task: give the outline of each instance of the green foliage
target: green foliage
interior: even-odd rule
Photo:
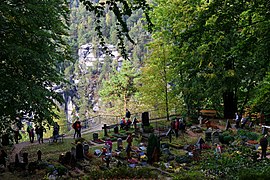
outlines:
[[[182,171],[174,176],[173,179],[174,180],[203,180],[208,178],[203,174],[203,172],[188,170],[190,171]]]
[[[1,84],[0,88],[0,106],[1,110],[0,117],[1,122],[0,127],[2,134],[9,130],[10,124],[14,122],[16,117],[26,113],[33,114],[33,121],[40,122],[45,121],[50,124],[53,122],[53,118],[58,116],[52,109],[56,107],[56,101],[61,102],[63,97],[51,89],[54,84],[60,84],[64,81],[58,67],[66,60],[70,60],[68,46],[65,40],[67,25],[68,6],[64,0],[49,1],[41,1],[33,0],[26,3],[9,0],[6,1],[1,1],[0,6],[1,16],[0,14],[1,29],[0,38],[1,36],[0,55],[1,59],[0,72],[0,80]]]
[[[267,50],[269,43],[268,39],[269,35],[270,22],[267,14],[261,12],[266,11],[269,6],[268,2],[264,0],[258,2],[236,1],[232,0],[226,1],[219,0],[209,1],[195,1],[191,0],[185,1],[170,1],[156,0],[157,5],[151,15],[153,17],[154,31],[153,37],[155,42],[163,42],[159,44],[166,47],[166,51],[170,51],[166,58],[170,60],[171,72],[175,86],[175,93],[183,96],[188,111],[199,108],[212,107],[217,109],[221,108],[221,104],[227,104],[226,98],[229,93],[233,94],[230,98],[231,104],[238,103],[241,109],[250,102],[248,101],[255,96],[254,89],[257,85],[261,83],[267,72],[269,72],[269,51]],[[235,111],[237,107],[228,107],[231,111]]]
[[[151,21],[149,17],[149,13],[150,7],[146,0],[136,1],[128,2],[130,1],[124,0],[118,1],[110,0],[103,2],[104,1],[97,3],[87,0],[81,0],[87,10],[94,13],[94,14],[97,19],[95,22],[95,29],[100,40],[100,44],[103,46],[104,50],[108,53],[108,49],[105,45],[104,31],[103,33],[102,30],[102,22],[105,22],[103,18],[106,18],[106,14],[104,12],[108,11],[112,12],[115,16],[117,21],[115,22],[116,28],[116,35],[119,40],[118,42],[118,46],[121,50],[121,53],[125,60],[129,58],[125,49],[124,37],[126,37],[130,42],[134,43],[133,39],[131,38],[129,34],[129,30],[127,24],[127,20],[129,16],[131,16],[134,11],[141,9],[144,13],[147,23],[149,29],[151,32],[152,25]]]
[[[92,179],[101,179],[99,178],[106,179],[112,179],[116,178],[117,179],[134,178],[138,179],[143,178],[141,179],[148,178],[157,178],[157,173],[156,173],[148,167],[134,168],[133,169],[125,167],[114,167],[112,168],[104,171],[98,170],[94,170],[89,173],[89,175],[91,178]]]
[[[239,135],[242,139],[253,140],[258,140],[259,136],[257,133],[242,129],[240,129],[237,131],[237,135]]]
[[[108,80],[107,81],[103,81],[102,88],[99,93],[101,97],[103,102],[106,104],[110,104],[116,109],[120,110],[121,111],[117,113],[119,114],[124,114],[129,102],[136,92],[137,90],[135,86],[136,78],[140,75],[127,59],[125,62],[124,60],[121,68],[119,72],[115,70]]]

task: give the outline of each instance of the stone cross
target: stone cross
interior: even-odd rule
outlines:
[[[104,136],[108,136],[107,125],[105,123],[104,126],[101,128],[104,129]]]

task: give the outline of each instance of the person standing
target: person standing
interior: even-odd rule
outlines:
[[[31,124],[30,122],[27,128],[27,130],[29,137],[30,142],[33,143],[34,141],[34,129],[32,125]]]
[[[46,129],[41,125],[42,126],[37,126],[36,131],[37,137],[39,144],[42,143],[43,143],[43,136],[44,130],[46,133]]]
[[[56,121],[53,128],[53,135],[54,139],[53,142],[57,142],[57,139],[59,135],[60,127]]]
[[[17,124],[14,124],[12,130],[13,128],[14,135],[14,139],[16,143],[17,145],[18,143],[18,142],[21,138],[19,131],[19,126],[18,128]]]
[[[79,120],[78,119],[73,123],[72,127],[73,127],[75,132],[74,133],[74,140],[76,136],[76,138],[81,137],[81,124]]]
[[[236,111],[235,115],[235,119],[236,125],[235,126],[237,130],[240,126],[240,123],[241,119],[238,113]]]
[[[127,109],[126,110],[126,118],[129,119],[130,119],[131,115],[130,111]]]
[[[268,144],[267,135],[263,135],[265,136],[261,138],[260,141],[261,148],[262,150],[261,155],[261,159],[266,158],[266,152]]]

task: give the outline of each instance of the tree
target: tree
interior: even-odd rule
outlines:
[[[269,50],[266,50],[269,44],[269,14],[265,13],[269,7],[269,3],[263,0],[258,2],[240,1],[235,1],[231,0],[225,1],[220,0],[206,1],[171,1],[157,0],[158,6],[156,7],[152,16],[155,27],[155,37],[161,37],[168,43],[173,50],[171,56],[175,77],[175,84],[178,84],[178,91],[184,94],[185,103],[190,107],[194,107],[197,100],[197,108],[201,108],[199,104],[207,104],[217,108],[224,103],[224,114],[226,118],[232,118],[240,103],[241,109],[247,104],[250,99],[250,95],[256,86],[261,82],[267,71],[269,71]]]
[[[61,73],[58,72],[57,66],[66,60],[70,60],[69,53],[69,49],[64,38],[66,36],[68,8],[67,3],[63,0],[48,1],[42,0],[19,1],[9,0],[0,1],[0,21],[1,25],[0,29],[1,49],[0,55],[1,59],[0,68],[0,106],[1,110],[0,115],[0,134],[8,133],[9,128],[14,121],[16,117],[29,113],[34,115],[32,121],[39,122],[45,121],[50,124],[53,122],[53,117],[58,116],[52,109],[57,107],[56,101],[61,102],[63,98],[51,88],[56,84],[60,84],[63,80]]]
[[[102,101],[106,104],[110,104],[119,111],[119,114],[124,113],[132,96],[134,96],[137,90],[135,85],[136,81],[136,78],[138,78],[139,74],[136,69],[132,67],[131,62],[127,60],[123,61],[121,69],[119,71],[115,70],[110,76],[108,81],[103,81],[101,90],[100,91],[100,95],[102,99]],[[120,110],[118,109],[122,109],[122,111]]]
[[[117,20],[116,24],[117,28],[118,46],[124,59],[128,59],[129,58],[125,48],[124,38],[126,37],[130,42],[134,43],[133,39],[131,38],[129,34],[129,30],[127,24],[127,19],[131,16],[134,11],[141,9],[144,13],[148,29],[151,33],[152,28],[152,24],[149,15],[150,7],[147,1],[148,0],[137,0],[133,1],[125,0],[117,0],[98,1],[81,0],[82,4],[83,3],[87,10],[94,13],[96,18],[95,25],[96,23],[96,27],[95,29],[100,40],[100,43],[103,47],[105,52],[110,53],[105,45],[104,33],[103,35],[102,31],[101,18],[106,18],[106,14],[103,12],[108,11],[112,11],[115,16]]]

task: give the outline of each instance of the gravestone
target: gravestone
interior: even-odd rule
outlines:
[[[118,138],[117,141],[117,150],[121,151],[123,149],[123,145],[122,138]]]
[[[262,127],[262,135],[264,135],[268,133],[268,129],[266,127]]]
[[[28,164],[28,153],[23,153],[23,162],[27,164]]]
[[[98,139],[98,133],[93,133],[93,141],[99,140]]]
[[[212,133],[212,143],[214,144],[218,144],[219,142],[219,132],[215,131]]]
[[[63,163],[66,164],[70,164],[71,159],[71,155],[72,156],[70,151],[69,151],[67,152],[66,152]]]
[[[39,149],[37,152],[38,157],[38,161],[41,161],[41,157],[42,153]]]
[[[142,125],[145,126],[149,126],[150,125],[149,120],[149,112],[143,112],[142,115],[142,119],[141,117],[142,121]]]
[[[212,140],[212,130],[211,129],[207,129],[205,132],[205,139],[208,143],[209,142]]]
[[[18,167],[20,162],[19,159],[19,157],[17,153],[15,156],[15,167]]]
[[[117,134],[119,133],[119,130],[118,126],[115,126],[114,129],[114,133]]]
[[[2,140],[1,144],[4,146],[8,146],[10,144],[9,139],[9,134],[5,134],[2,136]]]
[[[107,127],[108,129],[107,124],[103,124],[105,125],[101,128],[104,129],[104,136],[108,136],[108,132]]]
[[[76,150],[73,146],[71,149],[71,156],[75,156],[73,157],[76,158]]]
[[[76,146],[76,159],[79,160],[83,159],[84,158],[83,149],[83,145],[80,143],[79,142]]]
[[[251,121],[249,124],[249,128],[252,128],[254,125],[254,121]]]
[[[200,148],[198,149],[202,149],[202,144],[206,143],[205,142],[202,137],[199,137],[199,138],[196,144],[197,146],[198,147]]]
[[[87,154],[89,151],[89,145],[88,144],[84,144],[83,146],[83,150],[84,154]]]
[[[233,127],[231,125],[228,118],[227,121],[226,125],[225,130],[229,130],[228,129]]]

